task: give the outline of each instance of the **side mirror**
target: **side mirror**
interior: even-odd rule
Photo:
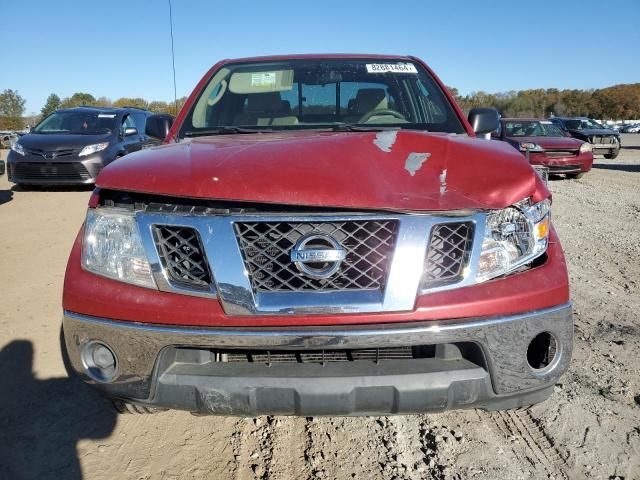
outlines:
[[[474,108],[469,111],[468,120],[476,134],[487,134],[498,129],[499,125],[499,115],[496,109],[490,108]]]
[[[155,114],[148,117],[146,121],[146,134],[151,137],[162,140],[166,138],[170,130],[174,120],[173,116],[166,114]]]
[[[133,127],[129,127],[124,129],[124,137],[129,136],[136,135],[138,132],[137,128]]]

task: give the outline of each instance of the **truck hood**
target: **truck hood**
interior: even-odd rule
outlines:
[[[608,129],[568,129],[572,133],[576,133],[581,134],[587,136],[595,135],[602,136],[606,136],[610,135],[617,136],[618,132]]]
[[[202,137],[176,144],[170,144],[130,154],[106,167],[97,179],[97,186],[106,189],[184,197],[279,204],[412,211],[502,208],[533,195],[540,186],[536,175],[523,156],[506,143],[470,138],[466,136],[401,130],[379,132],[331,132],[303,131]]]

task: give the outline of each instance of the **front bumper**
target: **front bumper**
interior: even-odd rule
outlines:
[[[65,312],[63,323],[67,352],[71,364],[84,380],[95,385],[112,397],[145,406],[179,409],[205,414],[254,416],[264,414],[301,415],[350,415],[424,412],[473,407],[489,409],[513,408],[542,401],[550,395],[553,385],[568,368],[572,351],[573,323],[570,303],[552,308],[503,317],[498,317],[370,325],[337,325],[333,327],[177,327],[114,321]],[[324,363],[236,363],[222,361],[212,352],[217,349],[280,351],[360,349],[436,345],[432,358]],[[109,345],[117,359],[117,373],[110,383],[97,381],[82,359],[83,347],[97,341]],[[549,365],[538,371],[527,363],[527,351],[532,339],[542,332],[549,332],[556,342],[555,356]]]
[[[564,157],[549,157],[544,153],[534,153],[530,154],[530,163],[533,165],[541,165],[547,167],[550,175],[559,174],[566,174],[585,173],[591,170],[593,162],[593,154],[590,152],[585,152],[570,156]]]
[[[40,156],[29,154],[24,158],[11,150],[7,159],[7,169],[9,182],[30,185],[74,185],[95,184],[98,175],[106,163],[101,154],[96,154],[85,157],[70,156],[52,160],[46,160]]]

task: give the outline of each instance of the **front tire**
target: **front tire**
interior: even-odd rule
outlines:
[[[569,174],[565,175],[568,177],[566,178],[575,179],[579,179],[583,177],[584,176],[584,172],[580,172],[582,173]]]
[[[605,154],[604,157],[611,160],[616,158],[617,157],[618,157],[620,150],[617,150],[612,153],[608,154]]]

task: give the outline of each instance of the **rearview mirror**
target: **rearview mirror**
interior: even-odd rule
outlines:
[[[476,134],[486,134],[498,129],[499,123],[499,113],[493,108],[474,108],[469,111],[468,120]]]
[[[155,114],[148,117],[146,121],[146,134],[151,137],[162,140],[166,138],[170,130],[174,120],[173,116],[166,114]]]

